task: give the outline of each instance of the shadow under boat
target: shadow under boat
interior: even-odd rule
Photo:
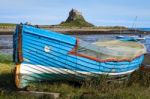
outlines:
[[[150,53],[148,53],[147,55],[146,53],[144,60],[142,64],[141,70],[143,71],[150,72]]]

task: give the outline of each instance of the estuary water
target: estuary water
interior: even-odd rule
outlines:
[[[98,34],[94,35],[79,35],[75,36],[85,41],[92,43],[92,42],[101,41],[110,40],[114,40],[117,38],[115,37],[119,35],[117,34],[111,34],[103,35]],[[150,54],[150,35],[144,35],[145,39],[146,40],[141,40],[140,42],[144,44],[146,46],[148,54],[149,52]],[[133,36],[131,35],[123,34],[125,35],[123,36]]]
[[[0,35],[0,53],[7,54],[12,54],[13,50],[13,36],[11,35]]]
[[[90,35],[71,35],[77,37],[83,40],[91,43],[93,42],[107,40],[114,40],[115,38],[118,34],[106,34],[108,35],[100,34],[94,34]],[[12,54],[13,50],[13,39],[12,37],[14,36],[10,35],[0,35],[0,53],[8,54]],[[140,42],[142,43],[146,46],[148,54],[149,52],[150,54],[150,35],[146,35],[144,36],[146,39]]]

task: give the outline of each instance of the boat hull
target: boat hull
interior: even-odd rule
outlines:
[[[20,34],[17,29],[14,35],[14,61],[16,64],[16,84],[18,88],[23,88],[27,86],[30,82],[47,80],[51,81],[60,80],[83,80],[87,78],[88,77],[102,75],[112,75],[110,76],[126,75],[131,73],[137,69],[138,69],[143,60],[144,56],[144,55],[139,56],[134,59],[131,61],[105,61],[107,62],[98,61],[79,56],[74,55],[69,53],[73,50],[76,45],[77,39],[73,37],[60,34],[51,31],[51,32],[24,25],[23,25]]]

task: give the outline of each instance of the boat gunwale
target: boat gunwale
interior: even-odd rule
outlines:
[[[108,58],[110,59],[102,59],[91,56],[85,54],[77,53],[78,45],[79,41],[77,38],[76,45],[74,47],[69,53],[70,54],[77,56],[83,57],[93,60],[100,62],[121,62],[126,61],[130,62],[135,59],[143,55],[143,53],[142,53],[131,59],[126,58],[122,59]]]

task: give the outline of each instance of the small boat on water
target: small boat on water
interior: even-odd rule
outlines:
[[[13,59],[16,65],[15,76],[15,80],[17,88],[22,88],[27,87],[29,83],[39,81],[50,80],[48,81],[67,80],[83,80],[89,77],[96,77],[100,75],[107,75],[114,76],[127,75],[139,68],[143,60],[146,51],[145,47],[141,43],[129,41],[122,41],[118,40],[110,41],[96,42],[91,44],[83,41],[77,38],[59,33],[45,30],[31,26],[25,25],[17,25],[15,32],[13,36]]]
[[[145,37],[137,36],[125,36],[119,35],[121,36],[116,36],[117,39],[121,40],[134,41],[138,41],[145,40]]]
[[[139,31],[137,33],[136,22],[137,22],[137,16],[135,18],[134,22],[133,22],[132,28],[129,28],[130,31],[133,31],[130,33],[131,34],[131,33],[134,34],[134,36],[130,36],[128,35],[128,36],[123,36],[123,35],[116,36],[116,39],[119,39],[119,40],[124,40],[124,41],[141,41],[141,40],[145,40],[145,37],[142,34],[138,33]],[[134,28],[133,28],[134,27]],[[133,32],[134,31],[134,32]],[[121,32],[120,33],[121,33]]]

